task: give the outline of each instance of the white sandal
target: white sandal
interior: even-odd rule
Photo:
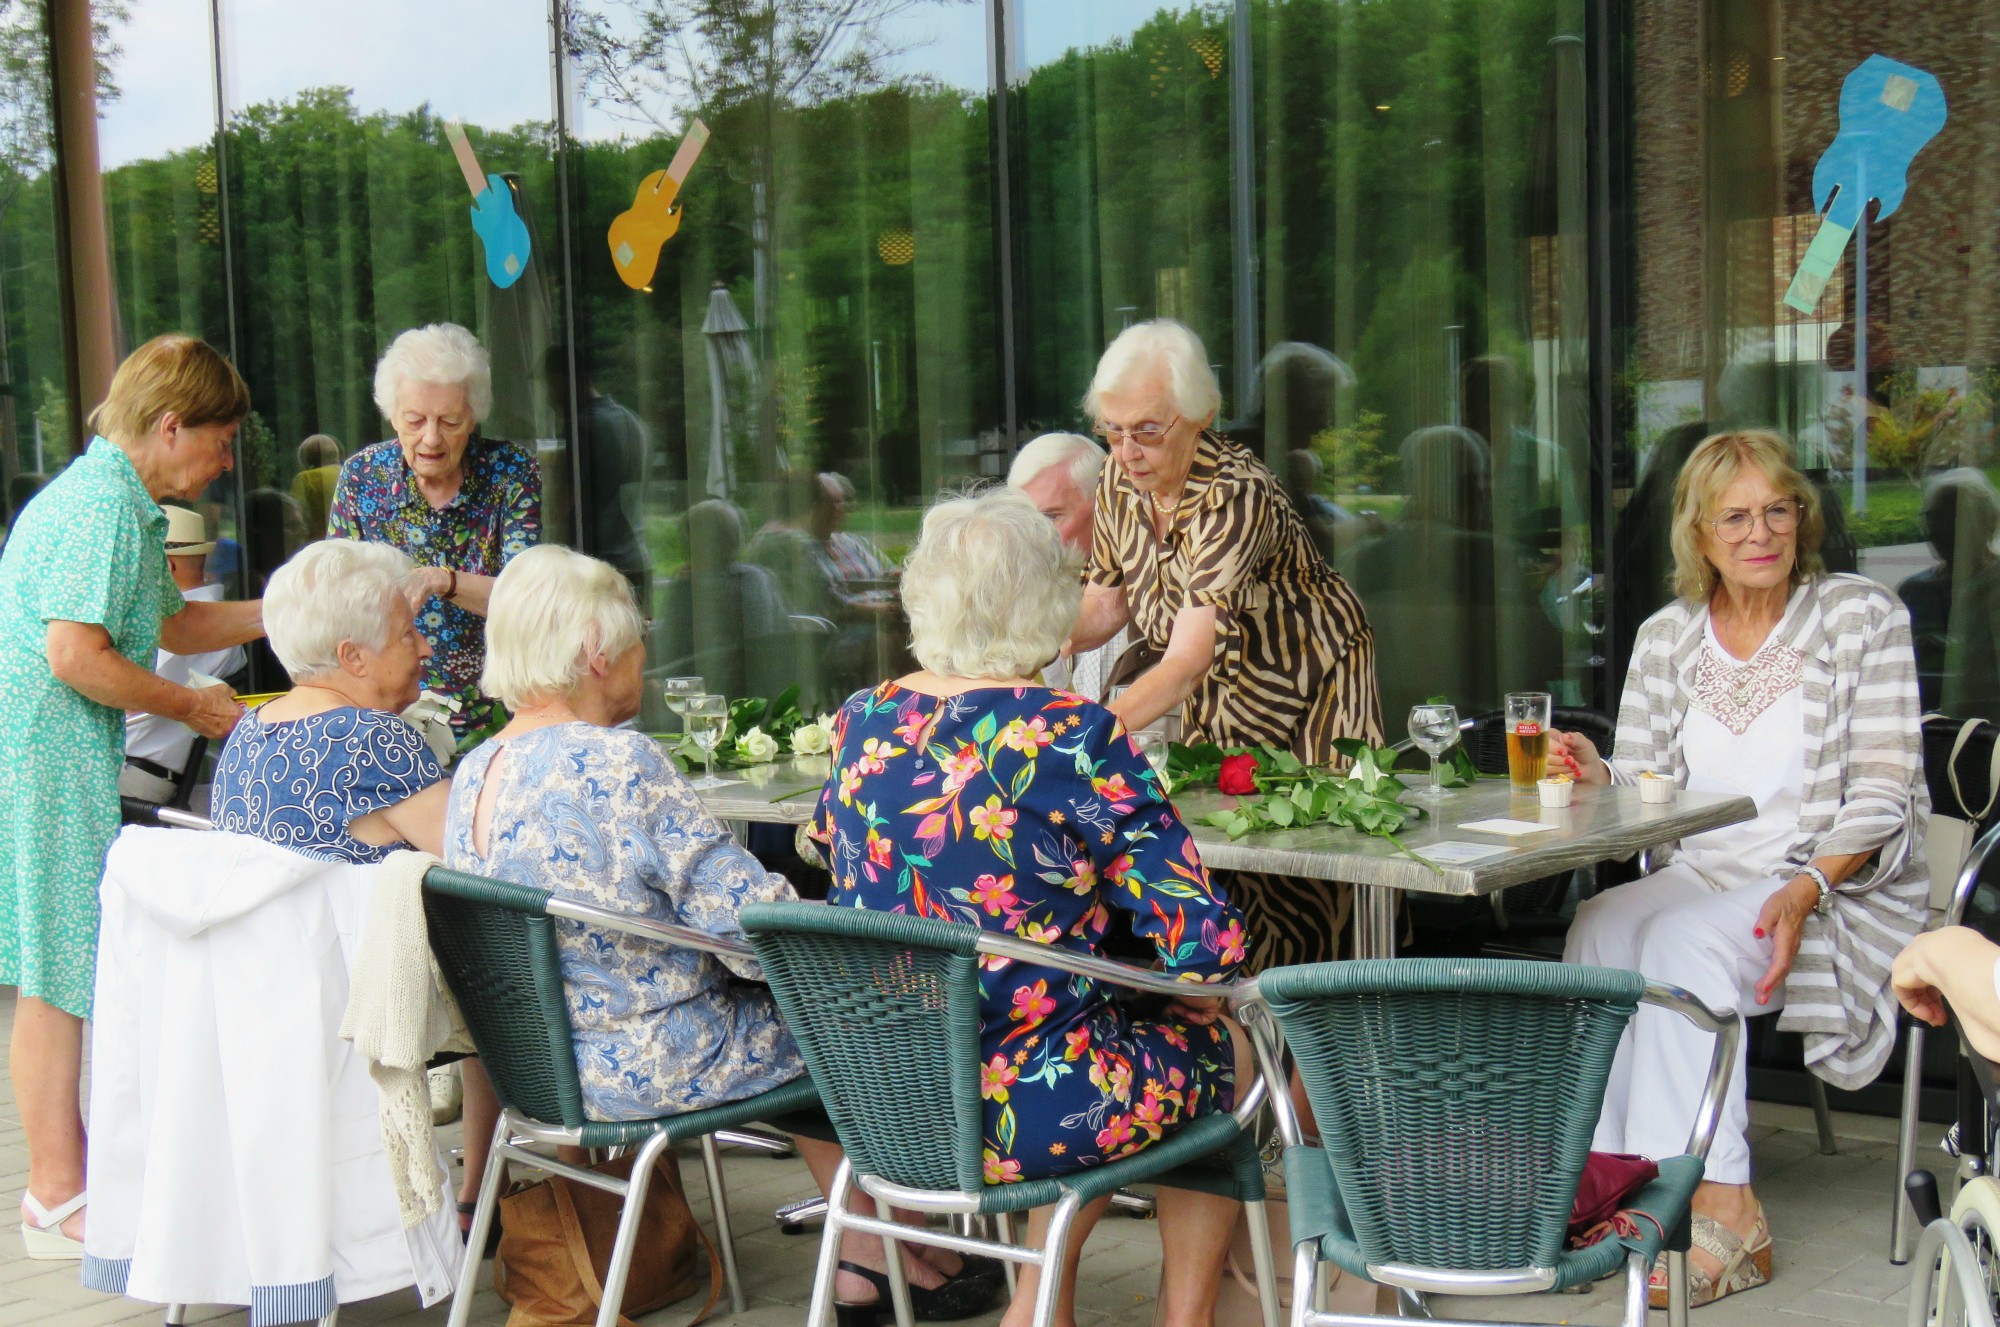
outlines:
[[[45,1208],[31,1193],[23,1193],[23,1205],[27,1214],[20,1225],[27,1257],[32,1260],[75,1260],[84,1257],[84,1242],[65,1235],[61,1228],[67,1219],[87,1205],[87,1191],[80,1191],[67,1201],[52,1209]]]

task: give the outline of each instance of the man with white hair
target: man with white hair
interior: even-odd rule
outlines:
[[[119,779],[120,794],[163,805],[175,796],[177,782],[187,767],[196,734],[184,724],[163,716],[133,711],[126,716],[125,763]],[[215,602],[223,599],[224,586],[207,580],[207,558],[215,547],[202,514],[185,508],[167,507],[166,549],[170,573],[185,600]],[[155,673],[168,680],[187,687],[194,672],[222,680],[244,667],[246,657],[243,648],[234,646],[222,650],[194,655],[178,655],[164,649],[158,650]]]
[[[1007,484],[1027,495],[1054,524],[1065,544],[1083,558],[1088,558],[1092,540],[1096,493],[1106,455],[1092,440],[1074,433],[1051,433],[1038,436],[1020,449],[1010,467]],[[1110,672],[1132,639],[1129,629],[1122,628],[1100,647],[1058,659],[1042,670],[1046,684],[1102,702]]]

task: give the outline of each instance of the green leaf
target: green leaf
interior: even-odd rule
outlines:
[[[1011,1104],[1004,1105],[996,1122],[996,1138],[1004,1151],[1011,1151],[1016,1137],[1016,1119]]]
[[[1273,798],[1265,809],[1272,822],[1281,827],[1289,827],[1295,822],[1296,808],[1291,800],[1284,798]]]
[[[997,732],[997,723],[993,714],[989,713],[982,717],[976,725],[973,734],[973,740],[976,744],[984,746],[992,742]]]

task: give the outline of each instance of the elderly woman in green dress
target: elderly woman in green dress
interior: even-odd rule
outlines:
[[[80,1258],[85,1174],[80,1094],[82,1024],[91,1012],[102,861],[118,826],[124,711],[140,711],[177,719],[212,740],[228,735],[241,712],[227,688],[177,686],[150,671],[158,647],[185,655],[227,648],[262,635],[260,604],[184,601],[169,573],[161,499],[193,499],[232,464],[233,439],[251,401],[240,375],[217,351],[196,338],[169,334],[150,341],[124,362],[90,421],[98,433],[85,451],[23,510],[0,562],[0,776],[0,983],[19,988],[10,1048],[11,1078],[30,1157],[20,1225],[30,1258]]]

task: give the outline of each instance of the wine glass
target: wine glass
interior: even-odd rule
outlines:
[[[1459,720],[1454,706],[1446,704],[1420,704],[1412,707],[1408,721],[1408,731],[1411,738],[1431,759],[1431,785],[1428,789],[1414,791],[1412,796],[1435,804],[1443,800],[1440,758],[1460,741]]]
[[[669,711],[682,718],[684,725],[688,698],[704,693],[704,679],[698,676],[672,676],[661,679],[660,684],[663,700]]]
[[[714,694],[696,693],[685,698],[684,721],[688,734],[704,754],[704,776],[690,785],[693,789],[702,790],[725,786],[729,781],[716,778],[714,774],[714,754],[724,737],[728,723],[728,703],[726,697]]]
[[[1148,728],[1135,731],[1130,734],[1133,745],[1152,767],[1158,777],[1161,790],[1166,791],[1168,784],[1168,740],[1164,731],[1156,728]]]

